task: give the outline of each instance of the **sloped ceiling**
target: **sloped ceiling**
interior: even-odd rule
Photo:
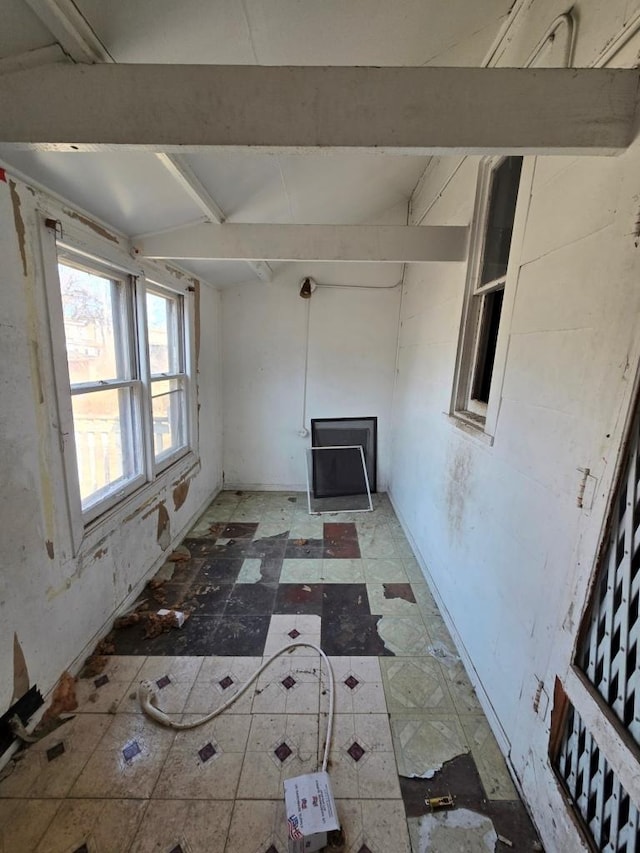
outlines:
[[[508,0],[393,0],[322,0],[149,0],[74,0],[77,7],[113,59],[118,62],[305,65],[479,65],[512,3]],[[261,222],[315,224],[399,223],[414,187],[427,164],[425,157],[360,154],[274,154],[213,151],[184,158],[230,222]],[[203,213],[152,154],[132,152],[110,153],[75,153],[12,151],[0,147],[2,161],[130,236],[167,229],[202,220]],[[3,26],[0,30],[0,58],[40,48],[54,41],[25,0],[4,0]],[[187,267],[221,287],[256,278],[249,265],[236,262],[202,262]],[[387,274],[397,281],[397,270],[389,269]],[[41,0],[29,0],[36,11]]]

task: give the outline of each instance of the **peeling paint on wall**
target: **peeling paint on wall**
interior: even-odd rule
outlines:
[[[169,546],[171,540],[170,527],[170,518],[165,503],[161,502],[158,507],[157,540],[162,550],[166,550]]]
[[[105,238],[117,244],[119,243],[119,239],[102,226],[95,222],[89,218],[68,209],[63,209],[63,211],[67,216],[80,222],[84,225],[88,227],[100,236]]]
[[[45,544],[48,555],[50,559],[54,559],[54,546],[52,541],[51,540],[47,540]]]
[[[174,507],[176,511],[180,509],[184,503],[188,495],[190,484],[190,480],[186,480],[174,488],[172,493],[173,497]]]
[[[13,651],[13,690],[12,697],[9,704],[11,705],[28,692],[30,685],[29,675],[26,662],[23,651],[16,632],[14,632]]]
[[[21,202],[16,187],[16,183],[10,180],[9,182],[14,218],[14,223],[19,245],[23,268],[23,273],[26,277],[28,273],[27,265],[25,225],[20,210]]]

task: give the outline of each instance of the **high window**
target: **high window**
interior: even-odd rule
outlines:
[[[496,161],[485,162],[481,167],[478,193],[474,215],[475,228],[472,241],[468,280],[461,333],[461,343],[452,411],[481,427],[485,423],[492,385],[500,324],[502,319],[504,298],[522,166],[522,157],[507,157]]]
[[[188,328],[184,294],[173,291],[159,284],[143,281],[109,266],[65,251],[58,254],[58,270],[64,327],[79,496],[85,524],[109,509],[189,451],[189,385]]]

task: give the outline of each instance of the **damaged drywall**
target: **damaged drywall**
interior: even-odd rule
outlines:
[[[157,535],[157,541],[163,551],[168,548],[171,540],[170,525],[170,517],[164,502],[161,502],[158,506]]]
[[[174,508],[177,512],[183,505],[188,496],[190,484],[190,480],[185,480],[174,488],[172,493]]]
[[[120,242],[117,236],[109,231],[104,227],[92,219],[69,209],[64,208],[64,214],[88,227],[99,236],[112,242],[117,244]]]
[[[17,191],[15,181],[10,180],[9,183],[13,213],[13,217],[15,232],[22,262],[23,275],[26,277],[28,273],[27,261],[25,225],[21,213],[21,202],[20,197]]]

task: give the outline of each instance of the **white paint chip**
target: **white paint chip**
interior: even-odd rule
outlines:
[[[456,664],[460,661],[460,657],[454,653],[442,642],[438,642],[428,647],[428,653],[432,656],[440,661],[447,666],[452,666]]]
[[[451,811],[428,814],[421,817],[408,819],[412,848],[415,853],[452,853],[455,851],[462,853],[494,853],[498,837],[492,822],[489,818],[467,809],[456,809]]]

